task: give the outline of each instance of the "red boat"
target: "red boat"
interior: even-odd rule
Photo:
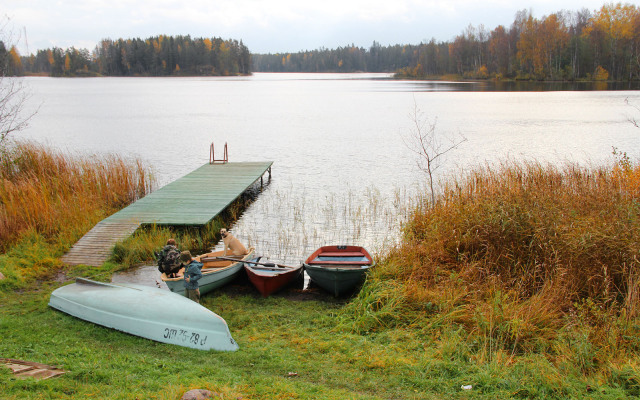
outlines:
[[[244,262],[244,267],[251,282],[265,298],[271,294],[281,289],[297,279],[301,274],[303,270],[302,265],[296,267],[268,262],[259,262],[261,257],[258,257]]]

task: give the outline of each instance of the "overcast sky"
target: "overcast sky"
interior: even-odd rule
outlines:
[[[155,0],[0,0],[0,14],[9,17],[14,30],[21,38],[19,46],[21,54],[34,53],[38,50],[55,47],[66,48],[73,46],[92,50],[101,39],[146,38],[162,34],[242,40],[252,53],[295,52],[320,48],[334,48],[352,44],[369,49],[374,40],[383,45],[398,44],[416,44],[434,38],[438,41],[450,41],[470,24],[478,27],[481,23],[489,31],[500,25],[511,26],[516,12],[523,9],[531,10],[534,16],[538,18],[563,10],[575,11],[586,8],[593,12],[608,1],[602,0],[381,0],[193,0],[185,1]],[[626,1],[635,5],[639,1]]]

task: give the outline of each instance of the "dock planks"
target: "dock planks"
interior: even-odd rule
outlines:
[[[151,224],[174,226],[204,226],[214,218],[251,186],[259,180],[271,167],[272,161],[265,162],[242,162],[219,164],[207,164],[153,192],[100,222],[86,234],[63,256],[62,261],[72,265],[82,264],[93,266],[99,266],[106,261],[116,243],[126,238],[142,225]]]

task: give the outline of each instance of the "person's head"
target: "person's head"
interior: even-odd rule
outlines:
[[[172,245],[174,246],[176,245],[176,241],[172,238],[171,238],[169,239],[168,239],[166,244],[168,245]]]
[[[191,262],[192,260],[192,256],[190,252],[191,251],[186,250],[181,252],[180,257],[179,259],[181,263],[187,264]]]
[[[224,228],[223,227],[220,231],[221,236],[224,238],[228,235],[228,231]]]

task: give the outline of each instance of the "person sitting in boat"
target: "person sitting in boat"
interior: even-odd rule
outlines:
[[[203,264],[193,259],[193,258],[189,250],[181,252],[180,257],[180,262],[184,264],[184,268],[185,296],[186,297],[200,304],[200,297],[199,284],[198,280],[203,276],[201,271]]]
[[[179,259],[180,255],[180,252],[176,245],[176,241],[172,238],[168,239],[166,244],[160,252],[155,254],[158,262],[158,269],[161,273],[165,273],[168,278],[172,278],[176,277],[178,272],[182,267]]]
[[[231,255],[232,256],[243,256],[248,254],[248,251],[245,246],[226,229],[222,228],[220,231],[224,244],[224,251],[223,256]]]

